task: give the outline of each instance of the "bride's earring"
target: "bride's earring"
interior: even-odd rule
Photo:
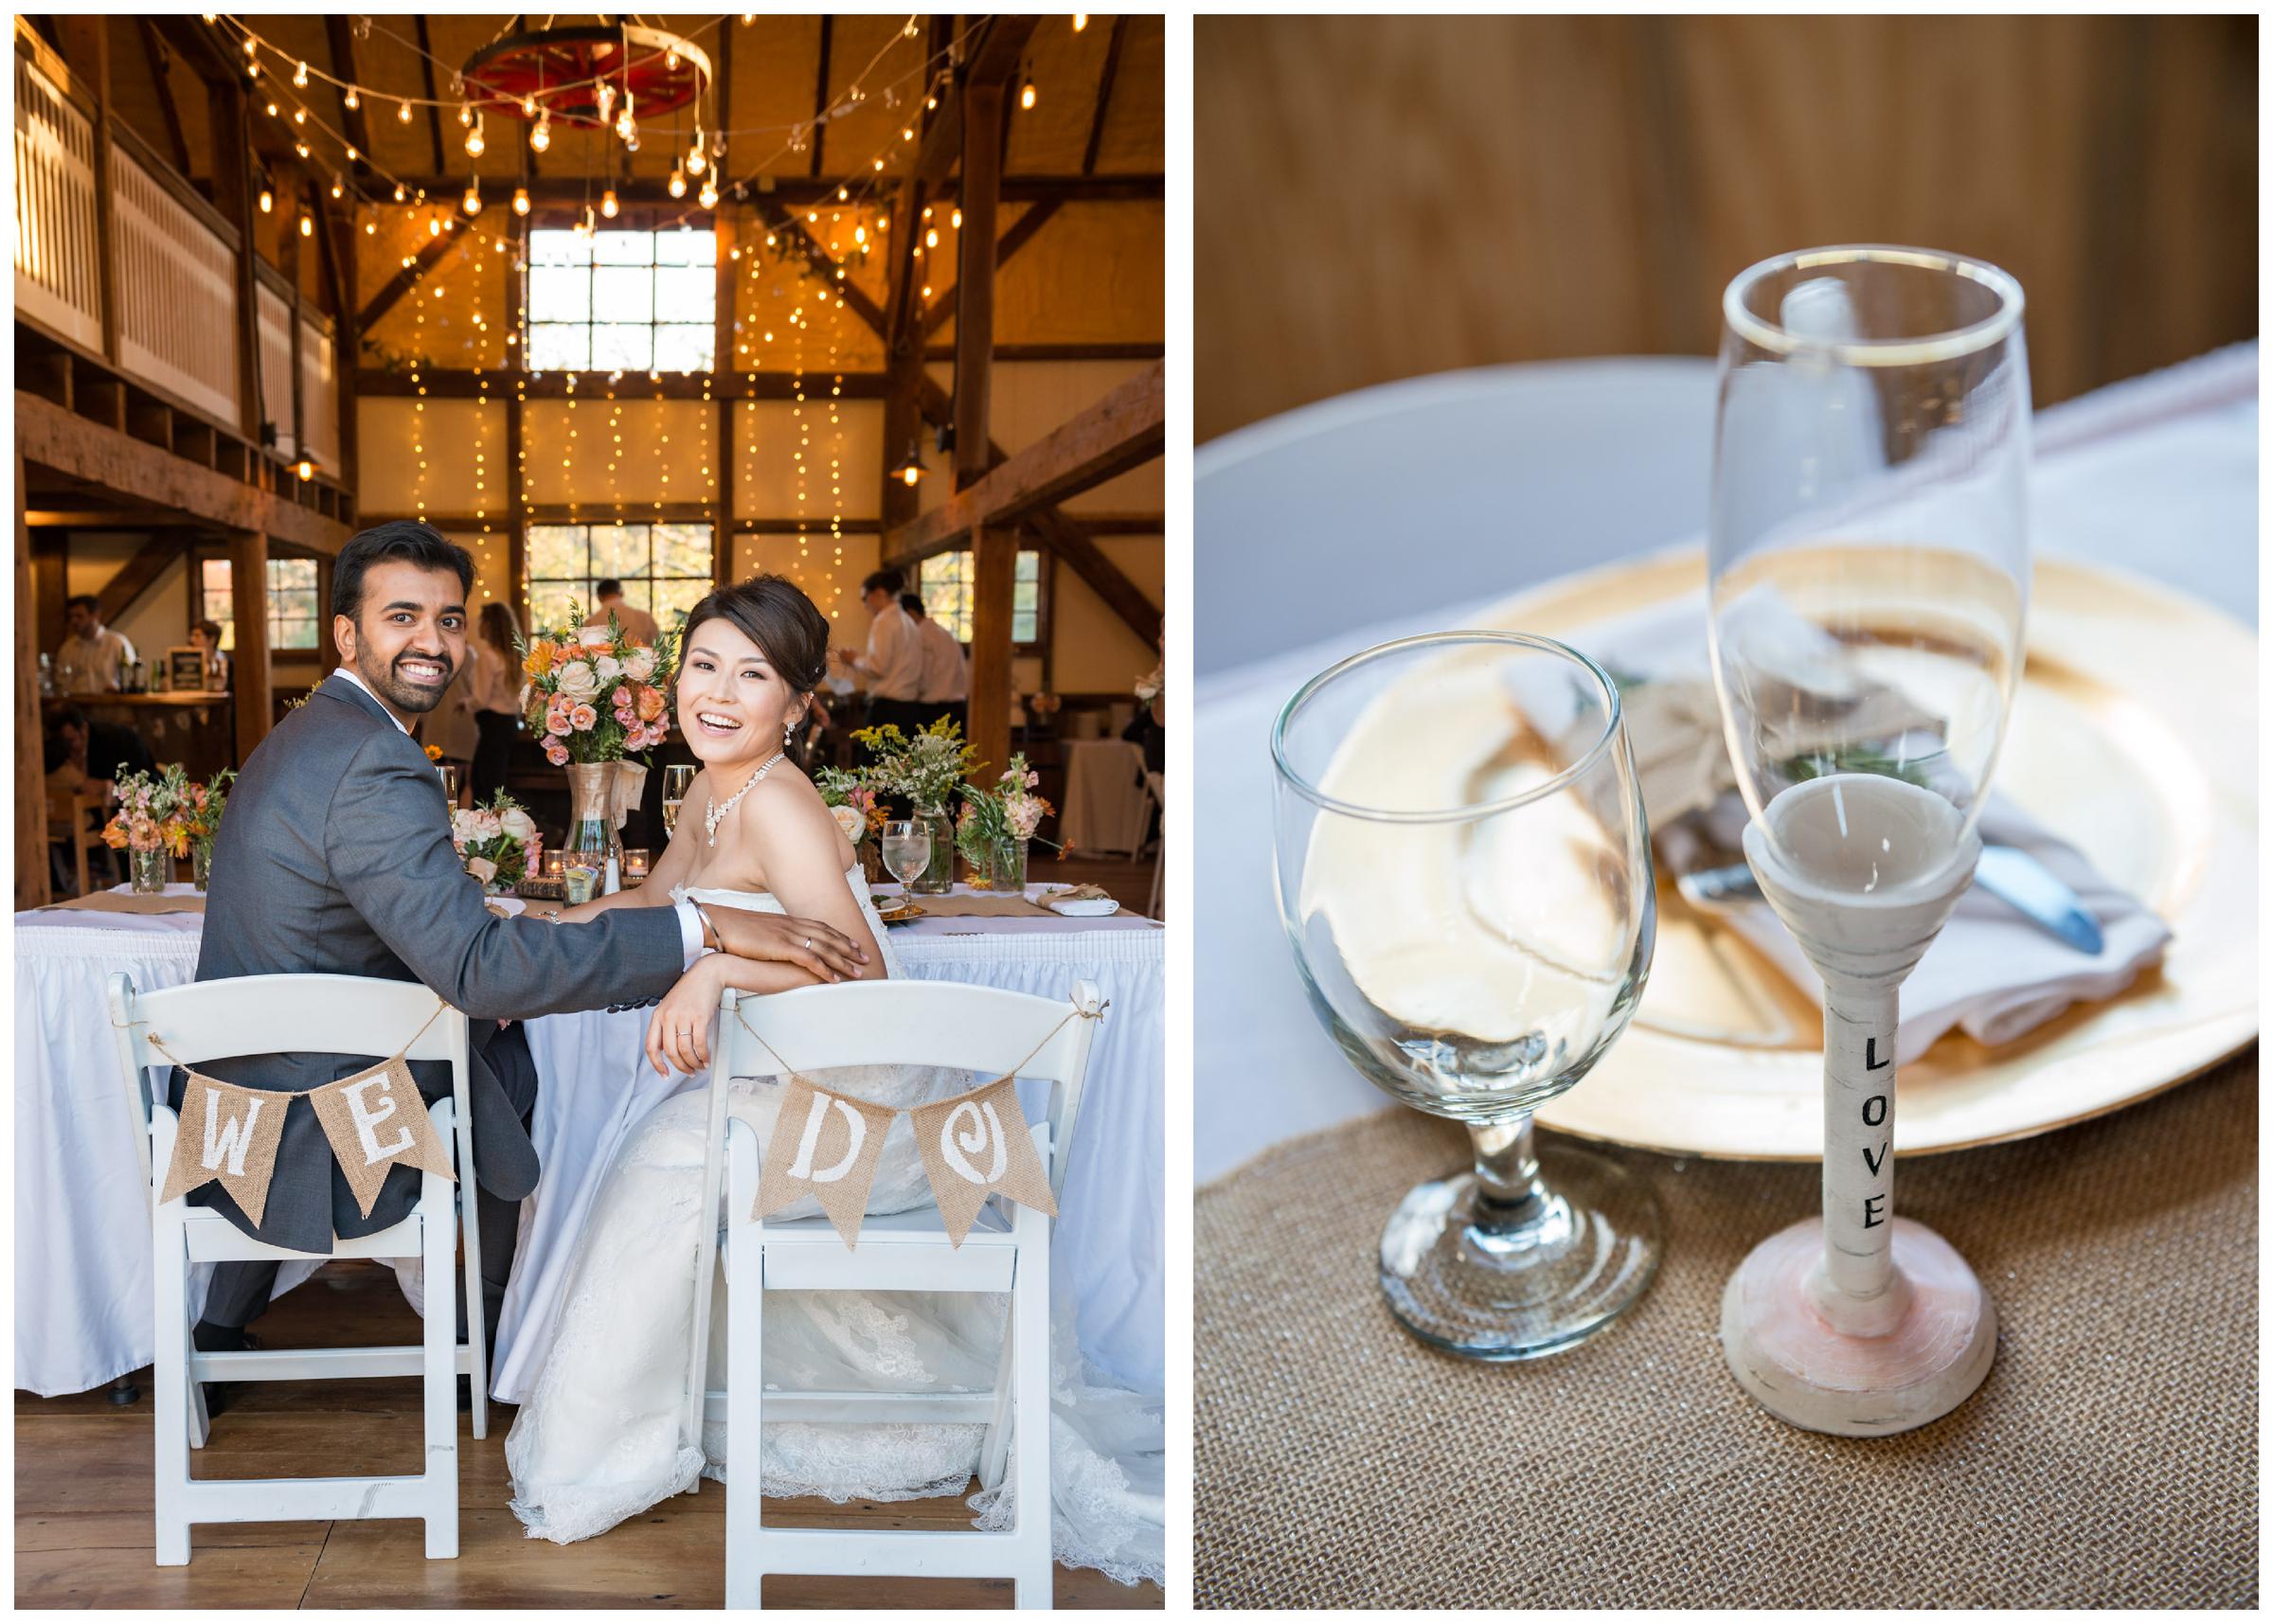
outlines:
[[[785,720],[782,748],[786,751],[793,746],[796,723]]]

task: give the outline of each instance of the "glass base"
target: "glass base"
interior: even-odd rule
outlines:
[[[1565,1145],[1542,1144],[1538,1150],[1540,1180],[1552,1196],[1532,1223],[1488,1233],[1475,1227],[1477,1179],[1468,1171],[1414,1187],[1391,1216],[1382,1236],[1380,1282],[1390,1310],[1408,1331],[1433,1347],[1462,1357],[1500,1363],[1538,1358],[1575,1347],[1610,1327],[1648,1289],[1662,1255],[1663,1219],[1647,1179],[1600,1155]]]

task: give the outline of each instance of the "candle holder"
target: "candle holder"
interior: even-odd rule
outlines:
[[[622,852],[621,881],[624,887],[628,889],[643,883],[649,874],[651,852],[646,848],[625,848]]]
[[[1957,1250],[1930,1228],[1893,1213],[1899,990],[1971,882],[1980,845],[1976,830],[2020,673],[2028,578],[2025,506],[2030,400],[2018,283],[1996,267],[1927,251],[1850,246],[1787,255],[1746,270],[1727,291],[1712,518],[1710,598],[1713,668],[1732,764],[1750,812],[1744,851],[1765,896],[1824,982],[1824,1211],[1763,1240],[1727,1284],[1720,1321],[1724,1351],[1740,1387],[1781,1420],[1850,1437],[1897,1434],[1946,1415],[1979,1386],[1996,1353],[1996,1306]]]

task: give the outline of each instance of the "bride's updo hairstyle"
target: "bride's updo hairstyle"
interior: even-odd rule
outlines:
[[[764,574],[709,594],[693,608],[688,620],[681,650],[690,646],[700,626],[711,619],[725,619],[756,643],[781,680],[799,695],[810,694],[826,681],[830,629],[827,618],[799,588],[782,576]]]

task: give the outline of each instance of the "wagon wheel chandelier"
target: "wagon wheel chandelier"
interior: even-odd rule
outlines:
[[[612,130],[628,153],[639,150],[639,120],[695,107],[693,142],[674,170],[674,195],[684,188],[685,176],[701,177],[704,206],[715,206],[714,162],[725,153],[724,134],[704,134],[702,105],[714,81],[709,56],[688,38],[639,24],[611,23],[528,30],[502,37],[472,55],[459,71],[466,97],[458,114],[470,155],[478,156],[485,146],[483,125],[489,116],[528,121],[531,151],[546,152],[554,121],[571,127]]]

